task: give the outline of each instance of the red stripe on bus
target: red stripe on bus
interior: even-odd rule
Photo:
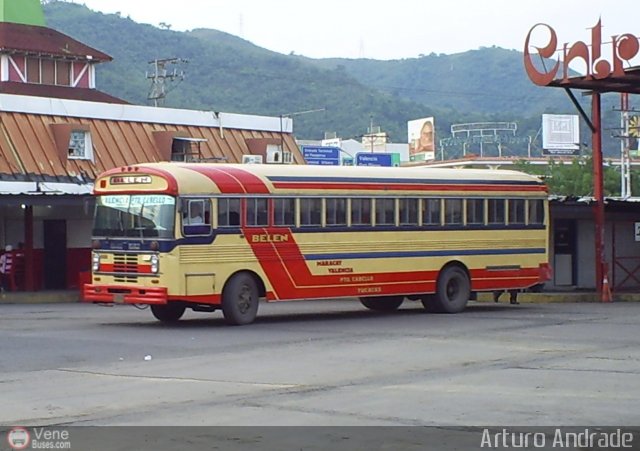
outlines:
[[[194,166],[181,166],[187,169],[197,172],[207,177],[216,184],[221,193],[228,194],[246,193],[247,192],[242,182],[238,178],[231,174],[226,169],[222,169],[204,166],[200,167]]]
[[[270,193],[269,189],[262,179],[258,176],[247,171],[239,168],[229,167],[225,168],[226,172],[234,176],[237,180],[241,182],[243,186],[247,193],[252,193],[261,194]]]
[[[363,183],[334,183],[328,182],[324,183],[306,182],[274,182],[274,187],[280,189],[297,189],[320,190],[372,190],[379,191],[383,189],[387,191],[459,191],[482,192],[546,192],[547,188],[542,185],[436,185],[396,184],[387,184],[383,185],[379,184]]]
[[[134,264],[130,265],[124,264],[102,263],[101,262],[99,271],[101,272],[116,273],[114,272],[122,273],[147,274],[152,274],[151,265],[142,265]],[[132,268],[132,271],[126,271],[122,270],[123,267]],[[116,271],[116,267],[118,268]]]
[[[304,258],[291,232],[287,229],[275,229],[253,228],[244,230],[244,234],[274,291],[275,299],[323,298],[349,296],[385,295],[408,293],[423,293],[435,291],[435,287],[438,270],[374,273],[311,274],[308,262]],[[539,282],[539,267],[514,270],[497,271],[482,269],[471,269],[472,290],[486,290],[513,287],[525,288]],[[277,240],[268,241],[274,236],[278,236]]]

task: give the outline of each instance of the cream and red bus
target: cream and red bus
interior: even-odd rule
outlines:
[[[256,317],[260,298],[269,301],[357,297],[369,310],[394,311],[407,299],[421,302],[430,311],[450,313],[461,312],[475,292],[527,288],[544,282],[549,277],[547,188],[538,178],[515,171],[425,168],[347,167],[296,165],[247,165],[167,162],[135,165],[106,171],[95,182],[96,205],[93,231],[92,280],[82,288],[84,301],[98,303],[149,305],[154,316],[164,322],[178,321],[186,309],[209,312],[221,309],[227,323],[237,325],[251,323]]]

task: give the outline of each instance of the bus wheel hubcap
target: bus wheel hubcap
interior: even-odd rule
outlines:
[[[241,313],[245,313],[249,310],[252,301],[251,296],[251,291],[248,286],[243,286],[241,291],[238,297],[238,308]]]

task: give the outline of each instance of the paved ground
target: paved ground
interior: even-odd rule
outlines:
[[[219,314],[188,313],[180,325],[168,326],[156,322],[149,312],[129,307],[110,308],[81,304],[0,305],[0,424],[45,425],[384,425],[403,426],[426,425],[640,425],[640,303],[497,304],[473,302],[462,315],[430,315],[411,302],[394,314],[372,313],[353,301],[312,301],[261,305],[257,323],[242,327],[225,326]]]

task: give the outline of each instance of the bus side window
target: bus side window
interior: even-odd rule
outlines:
[[[450,198],[444,200],[445,208],[445,225],[463,225],[463,200],[458,198]]]
[[[351,198],[351,224],[355,226],[364,226],[362,225],[371,226],[371,199],[367,198]]]
[[[268,226],[268,198],[249,198],[246,202],[247,215],[246,222],[247,226]]]
[[[239,198],[218,198],[218,227],[236,227],[240,225],[240,212],[241,210]]]
[[[508,199],[508,217],[509,225],[525,225],[525,199]]]
[[[182,203],[183,225],[183,231],[184,235],[206,235],[210,233],[211,229],[211,202],[207,199],[183,199]]]
[[[322,199],[318,198],[301,198],[299,203],[300,207],[300,226],[321,226],[322,206]]]
[[[489,224],[494,225],[505,225],[505,199],[488,199],[488,220]]]
[[[278,198],[273,200],[274,210],[274,225],[279,226],[295,226],[295,198]]]
[[[401,198],[399,201],[399,215],[400,225],[405,226],[418,225],[418,198]]]
[[[376,214],[376,225],[395,225],[395,199],[387,198],[375,198]]]
[[[328,198],[325,200],[326,204],[326,226],[346,226],[347,222],[347,199],[343,198]]]
[[[423,210],[422,213],[422,224],[425,226],[440,226],[441,220],[441,204],[440,199],[427,198],[423,200],[422,205]]]
[[[539,199],[529,199],[528,202],[528,225],[540,225],[544,224],[544,204],[543,200]]]
[[[475,226],[484,225],[485,219],[485,209],[484,205],[485,203],[484,199],[466,199],[466,221],[467,225]]]

